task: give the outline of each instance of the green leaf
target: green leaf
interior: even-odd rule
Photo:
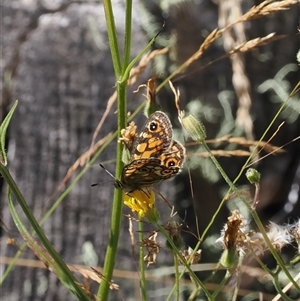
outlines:
[[[7,158],[5,150],[5,144],[6,132],[9,125],[14,112],[18,104],[18,101],[16,100],[13,106],[5,118],[0,126],[0,162],[4,165],[6,166],[7,164]]]

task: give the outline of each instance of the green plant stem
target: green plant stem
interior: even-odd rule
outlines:
[[[117,37],[117,33],[114,20],[114,16],[113,13],[111,0],[103,0],[103,3],[105,15],[107,29],[110,48],[113,63],[114,71],[117,79],[121,76],[122,72],[122,66],[121,62],[119,49]]]
[[[125,72],[125,69],[129,64],[131,48],[131,39],[132,31],[131,33],[132,27],[132,0],[127,0],[126,3],[126,7],[125,12],[126,16],[125,21],[125,29],[124,52],[123,63],[122,74],[126,73]]]
[[[292,282],[296,289],[300,291],[300,287],[299,284],[296,283],[294,279],[289,272],[285,264],[282,260],[282,259],[276,251],[273,246],[269,239],[269,238],[265,231],[264,227],[261,222],[258,215],[257,215],[256,211],[251,209],[250,212],[259,230],[263,236],[264,239],[268,247],[268,248],[277,262],[277,263],[284,272],[287,278]],[[239,197],[241,198],[241,196],[239,193]]]
[[[111,228],[109,237],[109,241],[106,253],[104,264],[103,273],[105,280],[101,282],[98,292],[99,299],[103,301],[107,300],[108,295],[109,291],[109,286],[112,278],[119,238],[121,225],[122,213],[123,202],[122,201],[122,190],[118,189],[114,189],[114,196],[112,212],[111,221]],[[126,120],[126,82],[123,84],[117,83],[118,97],[118,132],[120,133],[121,129],[125,128]],[[118,143],[117,148],[116,175],[117,178],[120,178],[123,166],[122,157],[122,152],[123,148],[121,143]]]
[[[212,296],[214,301],[215,300],[216,300],[217,295],[219,294],[228,280],[231,275],[231,273],[227,270],[225,275],[222,280],[220,284],[218,284],[218,285]]]
[[[142,297],[142,300],[146,301],[148,300],[146,286],[145,268],[144,255],[144,250],[143,246],[140,246],[139,249],[139,256],[140,274],[140,285]],[[143,222],[140,222],[138,223],[139,227],[139,242],[142,242],[144,238],[144,226]]]
[[[8,113],[3,120],[0,125],[0,163],[1,163],[6,166],[7,164],[7,157],[5,148],[6,138],[6,132],[7,130],[14,113],[14,112],[16,109],[18,104],[18,100],[16,100],[14,104]]]
[[[21,247],[20,247],[18,251],[15,255],[13,259],[12,259],[7,267],[1,276],[0,281],[0,287],[1,287],[5,280],[8,276],[10,272],[11,272],[15,265],[15,264],[25,248],[27,247],[26,243],[23,243]]]
[[[190,295],[189,296],[187,300],[188,301],[194,301],[196,297],[199,293],[201,289],[196,283],[196,285],[194,289]]]
[[[278,280],[278,279],[277,275],[274,279],[273,277],[273,282],[276,289],[280,295],[282,299],[282,300],[287,301],[293,301],[293,299],[289,298],[282,290]]]
[[[130,70],[128,73],[128,77],[124,76],[122,70],[126,70],[130,55],[131,33],[125,32],[124,58],[123,67],[121,68],[120,52],[117,46],[117,36],[114,21],[114,17],[110,0],[104,0],[104,5],[109,41],[114,66],[115,74],[117,80],[118,110],[118,133],[126,127],[127,99],[126,89]],[[122,191],[119,189],[114,189],[114,196],[111,220],[111,227],[108,246],[106,252],[103,271],[105,281],[102,281],[99,287],[98,294],[99,300],[103,301],[107,300],[109,290],[109,286],[112,278],[115,262],[120,232],[122,216],[122,209],[123,205],[122,198]],[[116,177],[120,178],[123,169],[122,154],[123,148],[121,143],[118,143],[117,148]],[[126,4],[126,30],[131,30],[131,21],[132,16],[130,11],[132,6],[131,0],[128,0]]]
[[[130,75],[130,72],[133,67],[142,57],[148,50],[150,50],[152,45],[155,41],[156,37],[155,37],[153,38],[152,38],[145,48],[131,61],[125,69],[125,67],[124,65],[124,70],[125,70],[123,76],[121,80],[121,83],[125,82],[124,81],[128,82],[127,81]]]
[[[179,264],[177,256],[174,253],[174,260],[175,274],[175,278],[176,294],[176,301],[179,301],[180,297],[180,282],[179,271],[178,267],[179,269]]]

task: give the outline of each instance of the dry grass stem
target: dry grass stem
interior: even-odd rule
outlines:
[[[230,143],[234,143],[243,146],[249,147],[256,146],[262,150],[263,150],[269,153],[274,152],[278,154],[280,153],[284,153],[285,151],[281,149],[277,146],[274,146],[268,142],[260,141],[250,141],[243,137],[232,137],[227,141]]]
[[[90,279],[92,279],[96,281],[97,278],[103,280],[101,279],[105,280],[105,278],[102,274],[101,272],[96,269],[92,267],[91,268],[92,271],[96,277]],[[119,290],[119,285],[115,284],[112,279],[109,284],[111,285],[109,286],[111,290]],[[88,276],[91,277],[92,275],[93,274],[87,273]]]
[[[247,52],[252,50],[257,47],[261,46],[279,39],[283,38],[285,36],[275,36],[276,33],[271,33],[266,36],[253,39],[240,44],[236,46],[231,50],[227,53],[230,55],[234,54],[238,52]]]
[[[247,21],[262,17],[279,11],[283,11],[289,9],[289,7],[297,3],[299,1],[297,0],[291,0],[277,1],[273,1],[267,0],[269,1],[265,1],[258,5],[253,7],[239,19],[235,21],[235,23]]]
[[[170,80],[169,83],[172,93],[173,92],[175,99],[175,104],[178,112],[178,116],[182,115],[181,114],[180,103],[180,91],[179,89],[175,89],[175,88],[172,82]]]
[[[128,230],[130,238],[131,244],[131,248],[133,257],[136,258],[135,245],[135,239],[134,235],[133,222],[131,218],[129,218],[129,226]]]
[[[281,153],[286,151],[283,148],[290,144],[291,143],[292,143],[300,139],[300,136],[299,136],[295,138],[291,141],[281,146],[270,152],[266,155],[261,157],[256,161],[254,161],[249,165],[247,167],[251,166],[251,165],[256,163],[261,160],[262,160],[268,156],[273,154],[274,153]]]
[[[87,279],[91,279],[97,282],[98,283],[100,283],[102,278],[102,273],[98,270],[95,269],[91,267],[87,267],[80,265],[67,264],[67,265],[71,272],[76,272],[80,274],[85,278]],[[43,269],[47,268],[44,263],[40,260],[25,259],[19,258],[16,261],[16,266],[22,266],[26,267]],[[10,264],[12,260],[14,262],[15,258],[4,257],[0,257],[1,263],[6,264]],[[114,290],[120,289],[118,285],[113,283],[111,289],[116,289]]]
[[[253,128],[253,124],[250,112],[252,101],[251,102],[250,89],[251,85],[245,70],[245,60],[243,52],[236,52],[235,54],[231,54],[230,57],[232,68],[232,83],[238,99],[238,107],[236,115],[236,124],[244,130],[248,139],[250,140],[254,140]],[[236,0],[229,0],[227,1],[220,1],[219,8],[220,6],[219,23],[221,27],[225,27],[230,20],[237,20],[242,14],[241,2]],[[239,23],[232,27],[232,30],[225,31],[223,35],[224,45],[225,52],[228,52],[239,44],[245,44],[246,39],[244,23]]]
[[[233,22],[220,29],[215,29],[209,34],[196,52],[180,66],[166,79],[169,80],[175,76],[179,74],[189,67],[192,63],[200,58],[203,54],[216,40],[222,36],[225,31],[237,24],[243,22],[258,18],[280,11],[287,10],[291,6],[297,3],[299,0],[286,0],[278,2],[268,1],[263,1],[260,5],[252,7],[249,11]],[[257,44],[256,47],[264,44]]]
[[[221,150],[211,150],[212,154],[217,157],[247,157],[252,153],[248,151],[238,150],[229,151]],[[188,154],[187,157],[190,157],[195,155],[204,158],[209,158],[210,156],[211,155],[207,152],[199,152],[195,153],[191,154],[193,155]]]
[[[229,135],[227,135],[222,137],[214,139],[204,141],[208,144],[222,143],[235,144],[246,147],[257,147],[264,151],[268,153],[273,153],[280,154],[286,152],[281,148],[283,147],[273,146],[273,145],[269,143],[264,141],[248,140],[246,138],[242,137],[232,137]],[[197,142],[190,142],[192,143],[187,143],[186,146],[190,146],[200,144]],[[238,151],[240,150],[236,150],[234,151]]]

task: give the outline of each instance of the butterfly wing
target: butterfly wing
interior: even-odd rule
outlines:
[[[122,182],[124,188],[129,188],[133,190],[142,187],[151,186],[156,183],[160,182],[163,179],[161,175],[161,160],[158,158],[142,158],[133,161],[128,164],[124,166],[121,179],[121,184]]]
[[[135,140],[133,145],[130,162],[131,161],[143,158],[158,158],[160,155],[168,150],[172,142],[173,131],[172,130],[172,125],[167,115],[161,111],[157,111],[150,116],[142,129],[140,133]]]
[[[184,163],[186,155],[185,152],[185,147],[179,142],[175,140],[173,140],[172,144],[168,151],[160,155],[159,158],[161,161],[161,165],[165,166],[167,169],[176,170],[180,171]],[[171,175],[174,176],[175,174]]]
[[[184,162],[185,158],[185,149],[179,141],[174,140],[168,152],[162,154],[157,158],[143,158],[134,160],[125,166],[123,170],[121,181],[125,189],[126,188],[137,189],[143,187],[151,186],[162,181],[170,178],[174,176],[180,172]]]

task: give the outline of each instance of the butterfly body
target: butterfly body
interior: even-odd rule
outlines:
[[[133,190],[140,189],[143,187],[148,187],[174,176],[180,172],[185,159],[185,149],[181,143],[173,139],[173,134],[172,125],[167,115],[161,111],[157,111],[150,116],[146,122],[140,133],[135,140],[131,152],[129,163],[124,166],[120,180],[115,181],[115,186],[118,188]]]

